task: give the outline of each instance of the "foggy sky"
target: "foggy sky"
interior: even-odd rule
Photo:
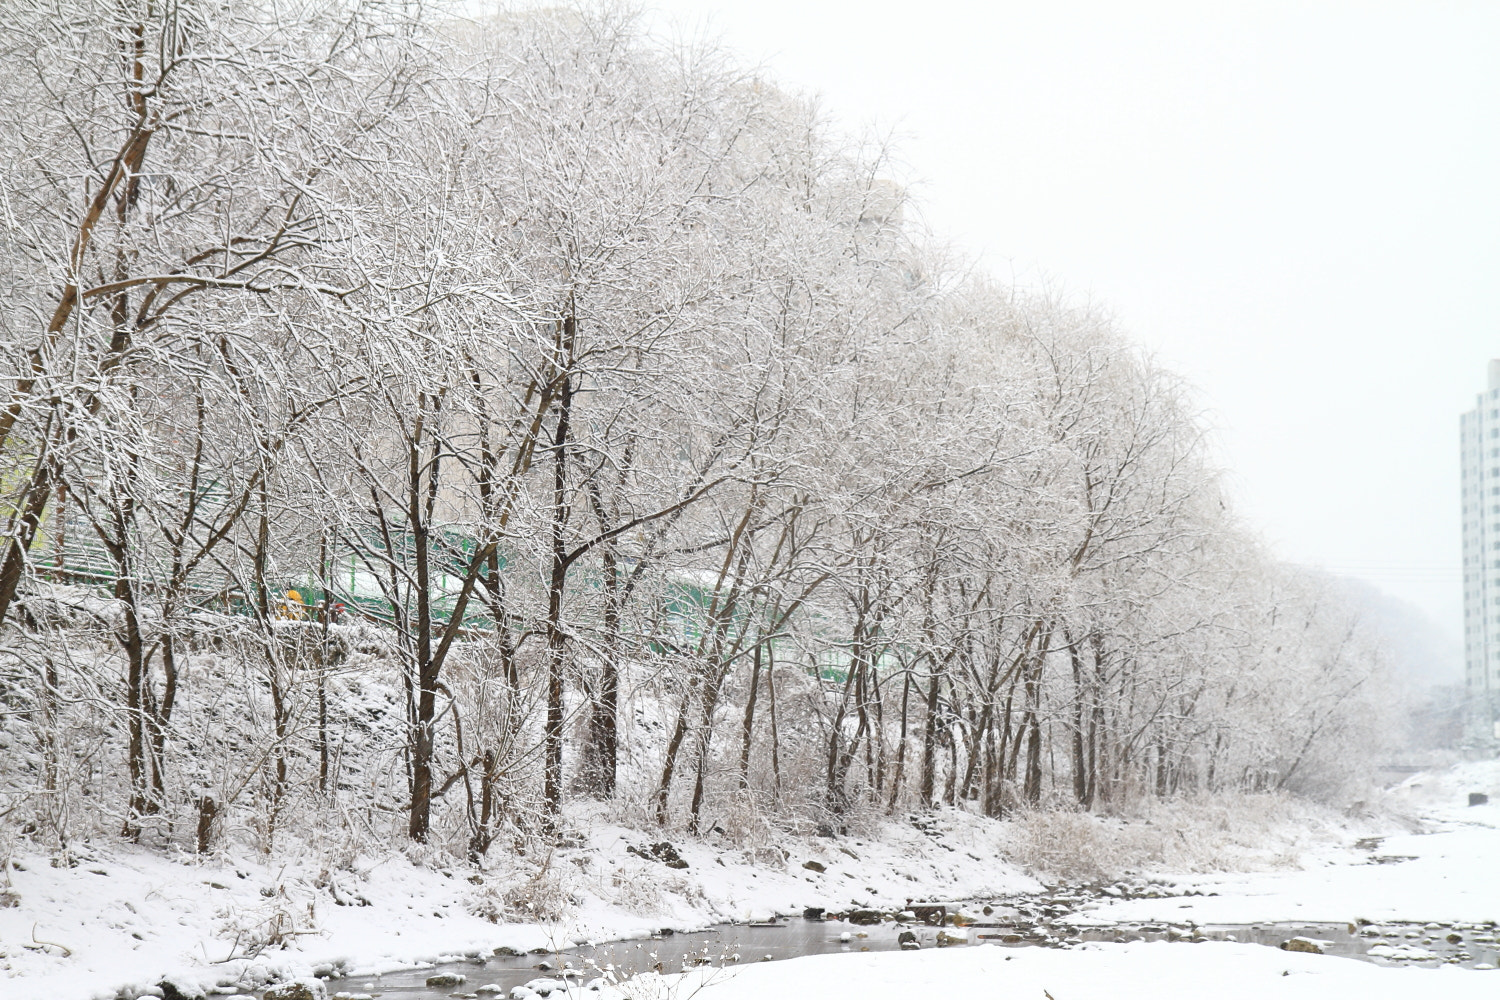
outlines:
[[[826,110],[851,129],[893,133],[929,225],[1002,276],[1064,288],[1080,300],[1106,303],[1133,338],[1194,383],[1244,518],[1285,558],[1360,577],[1428,612],[1454,640],[1461,637],[1458,416],[1483,386],[1485,360],[1500,353],[1500,3],[1341,3],[985,2],[855,3],[844,0],[652,0],[661,32],[716,37],[751,62],[762,62],[785,88],[819,95]]]

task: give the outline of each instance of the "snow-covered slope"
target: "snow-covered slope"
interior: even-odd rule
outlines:
[[[337,863],[313,850],[273,860],[246,854],[166,857],[137,847],[74,852],[71,867],[40,853],[17,855],[0,912],[0,995],[7,1000],[85,1000],[98,996],[136,996],[165,979],[196,989],[242,986],[331,967],[367,974],[508,949],[563,948],[578,942],[645,935],[666,925],[679,929],[800,912],[804,907],[900,909],[910,899],[991,898],[1043,888],[1010,857],[1044,857],[1036,841],[1089,835],[1084,856],[1096,859],[1116,836],[1120,852],[1139,851],[1146,830],[1173,843],[1202,840],[1228,816],[1187,801],[1176,814],[1158,812],[1131,824],[1078,817],[998,822],[951,810],[917,821],[888,822],[871,837],[792,837],[753,849],[679,839],[658,851],[661,837],[574,815],[575,845],[530,858],[493,854],[485,868],[436,866],[396,846],[382,857]],[[1186,888],[1219,894],[1099,901],[1086,916],[1098,922],[1141,920],[1216,922],[1381,919],[1500,920],[1500,805],[1467,807],[1468,791],[1500,792],[1500,763],[1491,762],[1413,778],[1390,795],[1422,814],[1433,833],[1396,833],[1375,845],[1354,843],[1366,830],[1320,831],[1248,827],[1239,842],[1260,845],[1242,858],[1257,874],[1191,874],[1179,854],[1148,873]],[[816,977],[876,975],[870,997],[903,995],[893,985],[948,970],[956,997],[999,968],[1027,983],[1069,984],[1070,997],[1100,996],[1096,984],[1208,976],[1215,962],[1244,972],[1243,984],[1306,972],[1309,984],[1350,961],[1289,956],[1245,945],[1131,945],[1043,953],[1038,950],[925,957],[871,956],[824,964],[784,963]],[[1469,982],[1458,976],[1420,979],[1370,978],[1370,997],[1418,995],[1378,984]],[[783,970],[743,972],[746,991],[781,989]],[[1358,985],[1380,970],[1358,965],[1338,982]],[[1197,827],[1161,829],[1172,815]],[[1372,865],[1372,855],[1413,859]]]
[[[0,908],[0,994],[8,1000],[70,1000],[138,992],[166,978],[199,989],[307,973],[334,963],[350,971],[377,972],[497,949],[563,948],[578,942],[646,935],[664,926],[685,929],[724,921],[761,919],[806,908],[901,907],[909,897],[953,899],[1031,891],[1040,884],[999,857],[1003,825],[954,811],[920,829],[906,823],[887,824],[878,840],[814,838],[748,851],[680,841],[673,846],[687,867],[672,867],[650,857],[655,836],[599,825],[581,845],[536,859],[507,858],[487,871],[422,866],[398,852],[339,871],[311,856],[271,863],[251,856],[165,858],[141,849],[119,848],[79,858],[75,867],[53,867],[45,855],[21,856],[11,877],[11,907]]]

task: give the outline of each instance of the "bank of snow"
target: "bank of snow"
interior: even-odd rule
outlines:
[[[328,965],[363,974],[493,953],[498,947],[559,949],[587,941],[645,936],[664,926],[687,930],[719,922],[757,920],[810,907],[900,906],[908,899],[988,897],[1037,889],[1040,884],[1000,858],[1004,825],[955,812],[920,829],[905,823],[888,824],[877,838],[788,838],[784,845],[751,851],[675,840],[684,867],[670,867],[650,855],[657,836],[600,824],[577,846],[534,859],[501,859],[489,871],[415,864],[399,852],[338,867],[313,855],[270,863],[251,855],[167,858],[137,847],[74,851],[76,866],[54,867],[47,855],[18,855],[11,876],[10,907],[0,908],[0,994],[9,1000],[82,1000],[102,996],[135,996],[166,978],[192,991],[310,973]]]
[[[1142,943],[1089,945],[1073,950],[1011,949],[989,946],[933,951],[814,956],[729,970],[697,970],[677,976],[643,978],[627,984],[622,992],[638,1000],[693,997],[697,1000],[760,1000],[765,997],[799,1000],[858,997],[862,1000],[910,1000],[919,996],[963,1000],[999,997],[1035,1000],[1197,1000],[1208,995],[1217,1000],[1457,1000],[1493,1000],[1500,988],[1500,972],[1455,969],[1386,968],[1350,959],[1283,952],[1261,946],[1226,943],[1178,944]]]
[[[1078,920],[1102,924],[1139,921],[1214,924],[1353,921],[1470,922],[1500,921],[1500,788],[1500,761],[1464,763],[1442,772],[1413,776],[1388,794],[1422,817],[1423,833],[1398,833],[1360,847],[1345,845],[1310,850],[1296,868],[1247,874],[1180,875],[1173,878],[1178,891],[1196,890],[1204,896],[1100,902]],[[1489,795],[1489,804],[1469,806],[1469,793]]]
[[[498,948],[554,950],[582,943],[800,912],[804,907],[897,909],[909,899],[989,899],[1043,888],[1011,858],[1048,871],[1071,863],[1080,873],[1121,860],[1179,885],[1220,895],[1105,901],[1071,919],[1224,922],[1379,919],[1483,921],[1500,918],[1500,890],[1493,859],[1500,856],[1500,806],[1465,807],[1467,790],[1500,792],[1500,764],[1490,763],[1411,780],[1395,794],[1426,815],[1435,833],[1387,838],[1375,853],[1416,859],[1378,866],[1351,842],[1368,831],[1319,825],[1291,807],[1186,800],[1129,823],[1074,814],[1044,814],[1019,822],[998,822],[951,810],[913,822],[887,823],[868,837],[784,837],[753,849],[674,839],[669,850],[654,849],[661,837],[569,814],[576,845],[529,858],[507,856],[498,845],[486,870],[413,862],[398,845],[380,857],[350,858],[308,848],[288,860],[235,852],[207,859],[116,846],[71,852],[75,865],[56,867],[45,853],[19,854],[0,908],[0,995],[9,1000],[85,1000],[108,996],[136,997],[166,979],[193,991],[232,988],[334,967],[361,975],[492,953]],[[1049,952],[1034,949],[921,956],[838,956],[830,966],[849,970],[920,970],[920,975],[978,976],[1003,967],[1007,975],[1076,976],[1077,996],[1121,996],[1113,977],[1206,976],[1204,962],[1229,963],[1212,981],[1228,976],[1339,975],[1342,982],[1467,984],[1466,978],[1421,979],[1340,959],[1290,956],[1248,945],[1134,945]],[[1241,861],[1260,875],[1188,874],[1188,868],[1226,867]],[[825,995],[887,995],[861,985]],[[823,970],[797,959],[784,967]]]

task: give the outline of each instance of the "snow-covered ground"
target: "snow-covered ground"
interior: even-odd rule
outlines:
[[[632,852],[648,853],[656,836],[603,825],[591,828],[586,845],[556,852],[545,866],[520,860],[480,874],[465,866],[448,869],[413,863],[398,852],[342,870],[311,857],[271,864],[251,856],[165,858],[151,851],[116,847],[70,867],[54,868],[45,855],[19,856],[11,876],[12,906],[0,909],[0,996],[8,1000],[72,1000],[129,994],[133,998],[165,977],[190,989],[303,975],[330,964],[367,974],[493,952],[497,947],[558,949],[588,941],[646,936],[664,926],[687,930],[720,922],[764,919],[808,907],[899,906],[908,898],[969,898],[1035,890],[1040,884],[998,857],[996,823],[954,812],[927,834],[906,823],[888,824],[878,840],[813,838],[750,851],[676,841],[686,867],[674,868]],[[514,921],[530,905],[540,921]],[[275,936],[285,947],[263,946]]]
[[[1070,950],[992,947],[811,957],[729,970],[697,970],[623,991],[634,996],[693,996],[701,1000],[858,996],[863,1000],[909,1000],[913,997],[973,998],[999,996],[1045,1000],[1186,1000],[1211,995],[1217,1000],[1459,1000],[1500,997],[1500,970],[1386,967],[1346,958],[1285,952],[1258,945],[1227,943],[1172,944],[1157,942],[1087,944]],[[1297,869],[1236,876],[1183,876],[1172,878],[1178,890],[1219,894],[1103,901],[1088,913],[1097,923],[1134,921],[1220,923],[1385,920],[1474,923],[1500,919],[1500,761],[1462,764],[1440,775],[1417,775],[1392,792],[1421,816],[1430,832],[1390,836],[1370,850],[1351,846],[1315,852]],[[1470,791],[1491,795],[1489,805],[1467,806]]]
[[[1423,832],[1393,834],[1364,849],[1347,844],[1306,852],[1298,869],[1245,874],[1180,876],[1173,879],[1179,891],[1197,890],[1206,894],[1182,898],[1136,899],[1098,903],[1082,916],[1089,922],[1167,921],[1227,924],[1297,921],[1325,922],[1402,920],[1408,922],[1500,922],[1500,761],[1465,763],[1439,774],[1417,775],[1391,791],[1390,795],[1423,819]],[[1490,795],[1489,805],[1467,806],[1470,791]]]
[[[683,929],[720,921],[760,919],[810,906],[899,908],[908,899],[983,899],[1038,890],[1042,885],[1005,859],[1006,825],[949,812],[920,829],[909,823],[889,823],[876,838],[807,838],[752,850],[674,841],[686,868],[649,858],[653,836],[601,824],[588,828],[587,843],[554,853],[547,865],[519,858],[487,872],[414,863],[401,853],[339,866],[314,854],[274,863],[248,856],[166,858],[144,850],[114,848],[58,868],[44,854],[19,855],[0,909],[0,995],[9,1000],[76,1000],[115,995],[138,996],[166,978],[189,989],[231,988],[338,966],[350,972],[372,973],[508,948],[559,948],[587,940],[640,936],[665,925]],[[1098,944],[1068,950],[972,948],[936,952],[825,956],[654,982],[683,997],[709,977],[705,1000],[787,992],[818,996],[989,995],[1003,983],[1009,996],[1056,997],[1198,997],[1209,983],[1220,996],[1500,996],[1500,972],[1383,968],[1346,959],[1211,942],[1200,944]],[[1412,779],[1392,794],[1424,818],[1430,833],[1391,835],[1372,853],[1412,859],[1375,865],[1350,830],[1343,845],[1303,846],[1301,865],[1238,875],[1155,872],[1179,888],[1219,894],[1098,901],[1076,920],[1224,923],[1371,919],[1478,922],[1500,919],[1500,805],[1467,807],[1468,791],[1500,792],[1500,763],[1488,762]],[[528,905],[541,920],[517,921]]]
[[[1097,944],[1066,951],[1037,948],[1016,949],[988,946],[930,951],[815,956],[725,970],[700,970],[623,991],[637,1000],[693,997],[697,1000],[742,1000],[858,997],[862,1000],[911,1000],[915,998],[1056,1000],[1314,1000],[1493,1000],[1500,992],[1500,973],[1453,969],[1384,968],[1356,960],[1283,952],[1262,946],[1226,943],[1178,944],[1140,942],[1133,944]]]

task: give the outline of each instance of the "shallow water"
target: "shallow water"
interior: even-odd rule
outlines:
[[[678,972],[693,965],[728,965],[829,953],[897,950],[897,935],[904,930],[914,930],[923,949],[935,947],[940,928],[890,923],[861,927],[839,920],[815,921],[792,918],[773,925],[720,925],[703,932],[670,934],[646,940],[625,941],[569,949],[560,953],[507,956],[373,977],[353,977],[329,983],[329,993],[368,994],[424,1000],[464,995],[490,983],[508,990],[537,978],[557,978],[563,969],[576,970],[583,983],[610,969],[620,981],[644,971]],[[1387,964],[1434,966],[1446,963],[1467,966],[1500,964],[1500,944],[1474,941],[1475,936],[1495,937],[1497,928],[1467,929],[1389,923],[1351,931],[1346,924],[1283,924],[1203,926],[1140,924],[1081,927],[1070,925],[1066,916],[1048,921],[1033,921],[1011,908],[997,905],[984,923],[967,928],[969,946],[992,943],[1004,947],[1068,947],[1089,941],[1175,940],[1189,947],[1194,936],[1200,940],[1230,940],[1276,947],[1291,937],[1301,936],[1328,942],[1325,953]],[[1370,947],[1380,943],[1421,947],[1438,957],[1420,961],[1395,961],[1369,955]],[[426,987],[427,977],[446,971],[467,977],[460,986]],[[1463,936],[1463,942],[1450,944],[1445,937],[1451,932]]]

